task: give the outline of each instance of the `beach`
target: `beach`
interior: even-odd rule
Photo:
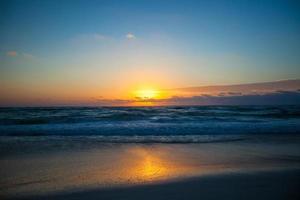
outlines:
[[[56,200],[61,199],[140,199],[214,199],[238,199],[263,199],[299,199],[300,195],[298,190],[299,188],[299,170],[293,171],[279,171],[242,174],[232,174],[209,176],[203,176],[203,177],[169,183],[138,186],[124,188],[106,189],[90,190],[79,192],[69,192],[52,195],[31,197],[27,199],[52,199]]]
[[[299,199],[299,194],[300,156],[300,137],[296,135],[283,135],[251,136],[247,135],[235,140],[229,140],[189,143],[147,143],[137,142],[117,143],[97,142],[96,137],[9,137],[1,139],[1,183],[0,195],[5,199],[154,199],[255,199]]]

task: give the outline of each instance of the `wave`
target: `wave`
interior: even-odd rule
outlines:
[[[0,137],[0,147],[2,143],[13,143],[11,142],[19,143],[28,142],[32,143],[37,142],[37,143],[42,142],[47,142],[51,143],[54,142],[58,144],[57,142],[61,142],[66,143],[70,142],[73,143],[75,142],[84,144],[88,143],[90,145],[100,143],[218,143],[239,141],[248,139],[245,135],[188,135],[166,136],[157,136],[153,135],[143,136],[123,136],[118,135],[114,136],[77,136],[73,137],[63,136],[49,136],[27,137],[22,136],[8,137]]]
[[[126,107],[118,108],[100,107],[88,108],[84,107],[68,108],[17,108],[0,108],[0,125],[27,124],[43,124],[48,123],[52,124],[67,123],[97,122],[102,121],[139,121],[143,120],[161,122],[167,122],[175,120],[176,122],[197,121],[206,121],[213,120],[217,121],[230,120],[234,121],[245,120],[259,120],[280,118],[285,119],[296,118],[300,119],[300,106],[218,106],[188,106],[186,107]]]
[[[20,136],[25,135],[31,136],[54,135],[131,135],[194,135],[217,134],[257,134],[280,133],[300,133],[300,106],[185,106],[178,106],[175,107],[99,107],[37,108],[0,108],[0,135]]]

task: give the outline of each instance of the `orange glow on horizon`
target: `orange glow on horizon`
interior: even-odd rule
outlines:
[[[134,92],[135,96],[135,98],[141,99],[144,100],[150,99],[154,99],[159,97],[160,93],[158,90],[152,89],[141,89],[143,90],[138,90]]]
[[[171,95],[165,91],[165,90],[160,89],[156,89],[159,87],[151,87],[143,86],[141,87],[135,87],[139,89],[132,90],[131,94],[129,97],[130,100],[131,98],[134,102],[130,105],[133,106],[155,106],[160,105],[160,100],[162,100],[169,97]]]

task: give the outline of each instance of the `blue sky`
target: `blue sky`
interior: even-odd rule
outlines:
[[[81,90],[88,90],[86,96],[93,96],[94,92],[99,90],[98,96],[123,97],[123,92],[139,85],[149,85],[162,88],[182,87],[206,85],[243,83],[300,78],[300,3],[296,1],[189,1],[168,0],[134,1],[116,1],[112,0],[102,1],[23,1],[2,1],[0,3],[0,66],[3,91],[10,91],[13,87],[17,91],[34,95],[40,94],[59,97],[63,92],[71,90],[75,87]],[[75,98],[76,94],[70,93],[69,98]],[[116,94],[110,94],[110,90],[117,90]],[[63,87],[56,90],[58,85]]]

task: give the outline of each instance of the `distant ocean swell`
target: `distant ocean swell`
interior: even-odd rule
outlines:
[[[172,135],[164,136],[155,136],[151,135],[143,136],[111,136],[95,135],[93,136],[71,136],[73,137],[65,136],[50,136],[28,137],[23,137],[15,136],[17,137],[6,136],[2,136],[1,142],[8,143],[6,142],[13,143],[18,143],[22,142],[29,143],[42,142],[53,143],[58,144],[61,140],[65,145],[67,142],[81,144],[79,143],[85,144],[87,143],[91,145],[99,143],[207,143],[226,142],[239,141],[247,139],[247,138],[243,136],[233,135],[180,135],[176,136]]]
[[[45,136],[49,135],[68,136],[74,135],[79,136],[96,135],[101,136],[157,136],[166,135],[170,136],[191,135],[227,135],[250,134],[289,134],[300,133],[300,106],[189,106],[185,107],[112,107],[66,107],[44,108],[0,108],[0,136]]]

